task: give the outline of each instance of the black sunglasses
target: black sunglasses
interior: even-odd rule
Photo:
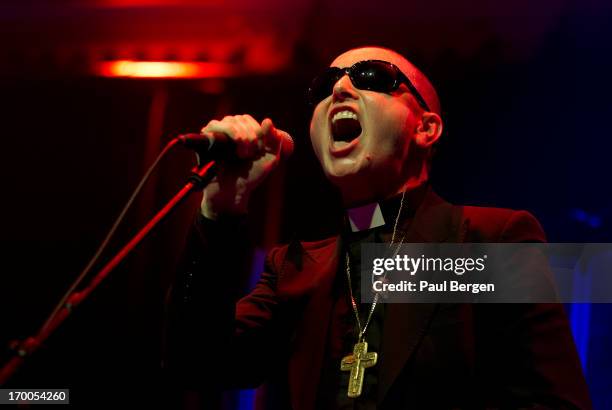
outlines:
[[[313,106],[317,105],[318,103],[332,94],[334,86],[346,73],[355,87],[359,89],[387,93],[397,90],[402,83],[406,85],[421,107],[427,111],[431,111],[424,99],[412,83],[398,67],[391,63],[380,60],[364,60],[356,63],[350,67],[346,68],[330,67],[313,80],[307,94],[308,102]]]

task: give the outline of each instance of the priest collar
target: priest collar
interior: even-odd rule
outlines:
[[[377,202],[370,203],[356,207],[347,209],[346,214],[348,223],[352,232],[359,232],[387,225],[392,226],[395,222],[399,209],[402,197],[401,192],[391,197]],[[402,220],[415,214],[416,210],[421,203],[427,190],[428,184],[424,184],[405,193],[404,202],[401,218]]]

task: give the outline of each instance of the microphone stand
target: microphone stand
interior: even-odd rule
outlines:
[[[11,346],[15,354],[0,371],[0,386],[4,385],[7,380],[17,371],[27,357],[36,351],[67,318],[77,306],[83,302],[90,294],[130,253],[155,227],[191,193],[202,189],[212,180],[216,172],[216,164],[213,160],[202,166],[197,166],[193,169],[188,183],[151,219],[93,278],[86,288],[80,291],[74,292],[69,296],[63,307],[47,325],[42,327],[37,334],[22,341],[15,341]]]

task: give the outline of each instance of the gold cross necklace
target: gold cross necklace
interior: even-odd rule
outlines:
[[[365,369],[376,365],[378,356],[377,352],[368,352],[368,345],[364,337],[369,324],[379,299],[379,293],[376,292],[367,318],[365,323],[362,327],[358,308],[352,290],[352,283],[350,271],[350,258],[348,250],[346,256],[346,269],[349,293],[352,307],[355,317],[359,333],[351,354],[342,358],[340,367],[341,371],[350,371],[347,396],[350,398],[355,398],[361,395],[365,373]],[[406,191],[405,189],[401,196],[400,206],[396,218],[389,248],[395,243],[395,237],[400,216],[403,208],[404,198]],[[405,237],[403,235],[395,251],[393,256],[397,255]]]

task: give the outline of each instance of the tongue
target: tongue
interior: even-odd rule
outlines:
[[[359,121],[351,118],[343,118],[335,121],[332,125],[332,134],[335,142],[344,145],[358,137],[361,133],[362,130]]]

